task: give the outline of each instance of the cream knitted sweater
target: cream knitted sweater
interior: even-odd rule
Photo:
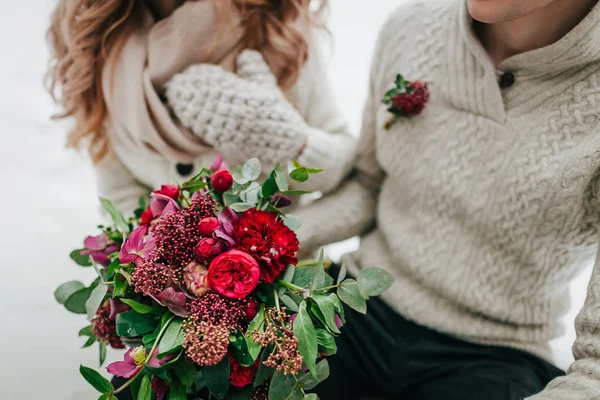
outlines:
[[[375,266],[387,269],[397,280],[383,298],[402,315],[421,324],[468,341],[518,348],[550,360],[549,340],[561,334],[560,318],[569,308],[568,282],[593,260],[598,244],[600,151],[600,4],[567,36],[551,46],[512,57],[495,67],[474,35],[464,0],[419,0],[394,12],[381,32],[373,63],[370,90],[359,147],[358,174],[332,195],[301,211],[299,215],[323,215],[323,220],[307,219],[299,236],[313,246],[363,232],[376,220],[375,229],[362,237],[360,250],[352,256],[354,267]],[[600,400],[600,268],[596,267],[586,303],[577,320],[578,337],[573,349],[576,360],[566,377],[557,379],[536,399]],[[410,80],[428,81],[432,100],[420,116],[398,122],[388,131],[383,128],[389,115],[381,100],[399,72]],[[500,89],[499,76],[509,70],[517,78],[513,86]]]

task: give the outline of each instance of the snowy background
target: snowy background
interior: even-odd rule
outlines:
[[[85,324],[84,317],[71,315],[53,300],[53,289],[66,280],[79,279],[87,282],[93,279],[93,271],[75,268],[68,258],[69,251],[78,246],[85,235],[93,231],[99,219],[92,172],[87,158],[64,148],[64,127],[48,118],[56,110],[42,86],[42,79],[48,57],[44,36],[49,14],[55,2],[51,0],[32,0],[22,1],[0,0],[0,86],[4,94],[0,97],[0,133],[2,141],[0,162],[2,226],[0,244],[0,399],[84,400],[98,398],[78,375],[78,365],[97,366],[97,348],[81,350],[82,339],[77,337],[78,330]],[[331,65],[332,78],[341,107],[357,132],[366,89],[369,61],[378,28],[389,12],[404,0],[373,0],[367,4],[361,0],[332,0],[332,17],[330,27],[334,37],[334,55]],[[567,318],[568,335],[554,343],[559,365],[565,367],[571,361],[570,348],[574,335],[572,327],[576,311],[582,303],[589,271],[573,285],[573,311]],[[354,241],[330,250],[336,255],[353,246]],[[118,358],[120,354],[110,353],[109,361]]]

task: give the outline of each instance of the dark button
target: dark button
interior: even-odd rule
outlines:
[[[182,176],[186,176],[191,174],[194,169],[194,165],[192,164],[183,164],[179,163],[176,165],[176,169],[178,173]]]
[[[500,87],[503,88],[507,88],[512,86],[515,82],[515,75],[511,72],[506,72],[501,75],[500,80]]]

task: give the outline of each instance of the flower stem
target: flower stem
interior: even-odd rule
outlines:
[[[280,308],[279,296],[276,289],[273,289],[275,301],[276,307],[278,311],[281,311]]]
[[[343,286],[350,286],[358,284],[355,282],[344,283],[342,281],[342,283],[335,285],[330,286],[316,289],[315,292],[320,291],[327,291],[335,288],[339,288]]]
[[[282,286],[283,286],[293,291],[302,292],[306,291],[307,289],[301,287],[288,282],[282,280],[278,280],[278,283]]]

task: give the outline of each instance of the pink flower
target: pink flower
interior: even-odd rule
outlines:
[[[143,367],[147,357],[146,350],[143,345],[135,348],[131,348],[125,353],[123,361],[114,362],[107,367],[107,371],[112,375],[128,379],[136,375]],[[152,367],[158,367],[168,361],[170,357],[165,357],[160,361],[156,357],[159,351],[158,347],[157,347],[149,360],[148,365]]]
[[[187,314],[186,306],[187,298],[185,294],[181,292],[177,292],[173,287],[169,287],[157,295],[152,297],[161,305],[166,307],[172,312],[176,315],[184,318]]]
[[[148,230],[148,226],[143,225],[135,229],[124,242],[119,255],[120,261],[125,264],[134,263],[139,266],[139,264],[149,257],[150,253],[155,249],[155,243],[153,237],[150,235],[147,236]]]
[[[195,296],[199,297],[207,293],[208,290],[206,282],[206,276],[209,270],[203,265],[201,265],[196,262],[191,262],[184,270],[184,281],[189,291]]]
[[[261,272],[257,261],[248,254],[244,252],[236,250],[231,250],[218,256],[211,262],[206,279],[209,287],[214,291],[230,299],[242,299],[247,297],[255,290],[258,285]]]
[[[178,200],[180,193],[179,187],[175,185],[162,185],[160,189],[153,192],[153,193],[163,195],[168,197],[174,200]]]
[[[103,233],[97,236],[90,236],[86,238],[84,242],[85,250],[81,251],[81,255],[90,255],[94,261],[104,266],[108,266],[110,263],[109,255],[119,250],[119,246],[112,242],[111,242],[107,235]]]
[[[180,210],[179,204],[172,198],[162,194],[158,193],[152,193],[153,200],[150,207],[155,218],[161,217],[175,213]]]
[[[234,247],[236,243],[235,239],[233,238],[235,233],[235,227],[239,218],[236,212],[234,212],[230,207],[225,207],[222,212],[218,215],[218,219],[220,226],[215,232],[215,236],[224,240],[228,243],[230,248]]]
[[[213,163],[211,167],[212,171],[228,170],[229,168],[227,164],[224,161],[221,155],[222,154],[218,154]]]

